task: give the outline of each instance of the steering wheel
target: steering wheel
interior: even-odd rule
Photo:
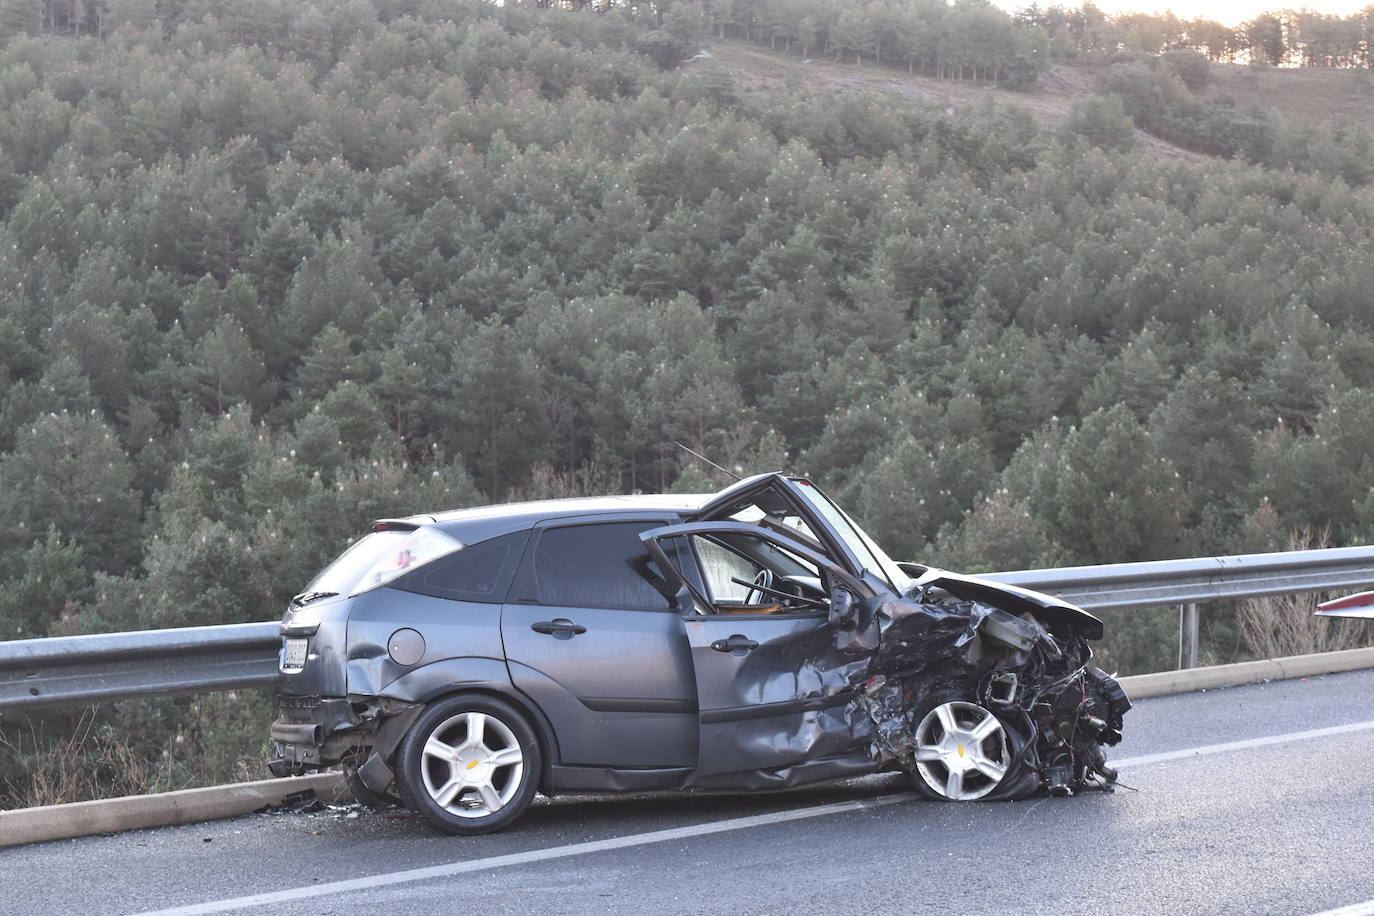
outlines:
[[[767,568],[761,568],[752,581],[754,585],[762,588],[749,588],[744,598],[744,604],[754,604],[754,597],[757,592],[760,605],[769,595],[761,589],[769,589],[773,587],[774,577],[773,572]]]

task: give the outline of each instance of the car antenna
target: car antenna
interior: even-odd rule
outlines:
[[[739,481],[743,479],[740,475],[734,473],[724,468],[680,442],[675,442],[676,445],[693,456],[734,479],[734,480]]]

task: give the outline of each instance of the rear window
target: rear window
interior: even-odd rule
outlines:
[[[411,532],[400,530],[389,530],[370,533],[356,542],[318,575],[304,591],[308,593],[320,593],[346,595],[352,594],[362,579],[390,551],[397,549]]]
[[[393,587],[421,594],[448,599],[488,603],[499,603],[504,600],[515,567],[523,551],[529,532],[522,531],[468,546],[459,551],[440,558],[392,582]]]

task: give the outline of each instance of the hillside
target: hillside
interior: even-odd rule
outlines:
[[[1240,105],[1255,105],[1273,110],[1284,122],[1295,125],[1314,126],[1335,122],[1374,130],[1374,73],[1366,69],[1296,68],[1257,68],[1236,64],[1212,64],[1212,84],[1202,95],[1207,98],[1229,95]]]
[[[744,88],[781,88],[792,85],[814,92],[876,91],[914,102],[961,109],[993,101],[1020,105],[1033,113],[1041,124],[1056,125],[1078,97],[1091,92],[1092,78],[1084,68],[1060,63],[1033,88],[1027,91],[1013,91],[988,84],[940,79],[911,74],[898,67],[842,63],[830,57],[804,57],[770,50],[748,42],[713,40],[705,48],[710,57],[691,62],[690,67],[718,66],[736,75]]]
[[[1341,544],[1374,537],[1374,214],[1369,151],[1319,138],[1304,161],[1267,120],[1200,102],[1150,59],[1126,60],[1109,74],[1139,110],[1111,100],[1083,117],[1097,74],[1064,64],[1020,94],[712,42],[711,56],[682,67],[683,48],[632,12],[585,16],[541,7],[410,0],[264,0],[245,7],[134,5],[105,34],[0,36],[0,518],[0,639],[269,619],[373,519],[511,500],[616,492],[707,491],[720,484],[673,444],[681,440],[728,468],[804,472],[825,486],[895,556],[971,571],[1282,549],[1297,530]],[[128,712],[145,783],[167,787],[244,771],[237,748],[262,740],[261,709],[223,699]],[[1100,662],[1137,672],[1171,664],[1177,611],[1113,620]],[[63,722],[34,738],[0,731],[0,795],[40,797],[31,755],[54,764]],[[1204,661],[1235,661],[1247,651],[1231,608],[1204,616]],[[1236,158],[1183,153],[1137,136],[1129,116],[1200,144],[1220,138]],[[122,745],[104,763],[70,767],[115,787]],[[1254,139],[1270,141],[1274,167],[1249,165],[1238,156]]]
[[[1100,61],[1072,60],[1056,62],[1029,90],[1015,91],[991,84],[939,79],[906,72],[898,67],[841,63],[832,58],[803,58],[742,41],[713,39],[705,48],[709,55],[685,65],[691,68],[718,67],[734,75],[745,89],[801,87],[813,92],[875,91],[907,100],[961,111],[991,102],[1023,107],[1048,129],[1059,125],[1076,102],[1094,93],[1106,65]],[[1253,67],[1219,62],[1210,66],[1211,84],[1197,93],[1203,101],[1231,97],[1239,108],[1252,105],[1271,110],[1281,124],[1313,127],[1335,122],[1374,128],[1374,76],[1367,70],[1345,69]],[[1143,150],[1158,158],[1198,161],[1207,157],[1143,132],[1138,139]]]

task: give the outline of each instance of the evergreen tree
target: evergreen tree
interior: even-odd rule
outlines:
[[[216,414],[224,413],[236,404],[245,404],[251,409],[264,404],[267,382],[266,371],[261,358],[252,345],[243,329],[231,315],[225,315],[195,348],[194,359],[202,371],[197,380],[200,386],[202,403]]]
[[[407,442],[414,433],[414,418],[419,408],[418,403],[425,395],[425,377],[423,369],[416,363],[410,360],[404,350],[399,347],[391,347],[383,356],[379,377],[374,387],[381,404],[382,413],[389,427],[399,440]]]
[[[64,412],[44,415],[20,431],[14,451],[0,458],[0,509],[10,521],[4,540],[16,551],[49,526],[81,547],[89,568],[121,573],[133,567],[140,553],[138,496],[132,489],[133,470],[110,427],[98,416]]]
[[[342,381],[320,401],[320,412],[333,421],[339,432],[339,439],[348,455],[353,458],[368,458],[377,453],[378,444],[388,442],[390,438],[377,402],[366,388],[350,381]]]
[[[349,335],[332,323],[327,325],[316,335],[307,352],[296,375],[295,398],[302,404],[312,404],[320,400],[340,383],[354,379],[358,373],[358,363]]]
[[[1106,411],[1098,411],[1085,418],[1081,427],[1067,435],[1058,465],[1057,504],[1054,520],[1059,541],[1085,563],[1107,563],[1178,556],[1186,549],[1186,539],[1182,523],[1187,503],[1171,463],[1158,453],[1152,439],[1123,404]]]
[[[1064,565],[1064,552],[1053,540],[1044,521],[1034,513],[1025,501],[1015,499],[1006,489],[999,489],[980,501],[957,525],[951,521],[944,525],[933,547],[930,562],[949,568],[972,572],[1043,568]]]
[[[1254,440],[1251,428],[1254,417],[1254,406],[1238,379],[1223,380],[1215,371],[1205,374],[1194,368],[1186,371],[1166,400],[1151,414],[1148,426],[1160,454],[1167,456],[1179,473],[1196,513],[1208,506],[1240,505],[1236,482],[1250,479]]]
[[[23,555],[19,574],[0,588],[0,637],[6,640],[35,638],[48,635],[51,630],[61,625],[62,620],[75,614],[90,592],[91,578],[85,564],[84,551],[73,541],[64,541],[55,527],[50,526],[44,539],[35,541]]]
[[[838,57],[845,52],[853,53],[855,64],[861,64],[863,54],[867,52],[871,44],[871,25],[864,11],[856,8],[842,10],[830,34],[830,45]]]
[[[22,35],[36,36],[40,33],[42,13],[42,0],[0,0],[0,45]]]
[[[106,31],[114,31],[126,25],[135,30],[145,29],[155,21],[158,14],[156,0],[109,0],[104,18]]]
[[[1063,130],[1067,136],[1083,138],[1089,144],[1110,151],[1122,151],[1131,149],[1135,141],[1135,127],[1125,110],[1120,96],[1115,94],[1090,96],[1075,103],[1064,123]]]
[[[442,387],[447,393],[443,409],[446,420],[444,438],[452,453],[462,454],[475,482],[484,492],[498,497],[522,479],[531,466],[547,454],[549,428],[546,403],[541,386],[537,361],[510,328],[494,319],[482,323],[454,345],[451,370]]]

